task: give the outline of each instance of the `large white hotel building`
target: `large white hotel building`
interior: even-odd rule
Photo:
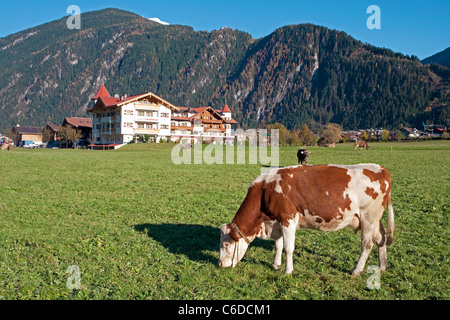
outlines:
[[[93,99],[95,105],[88,110],[92,117],[92,147],[101,148],[116,148],[142,136],[146,136],[152,141],[158,142],[170,140],[174,142],[195,143],[208,140],[214,143],[231,143],[234,139],[232,132],[232,126],[238,123],[231,117],[231,112],[227,104],[220,110],[216,110],[210,107],[193,108],[177,107],[156,95],[150,92],[134,96],[112,97],[103,84]]]

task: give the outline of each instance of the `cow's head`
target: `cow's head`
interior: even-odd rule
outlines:
[[[219,266],[226,268],[230,267],[234,268],[238,262],[242,259],[249,245],[245,239],[237,235],[237,231],[229,224],[223,224],[221,228],[220,247]]]

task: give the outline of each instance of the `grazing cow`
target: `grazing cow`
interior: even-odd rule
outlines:
[[[2,146],[0,147],[2,151],[6,150],[8,151],[12,150],[12,146],[10,144],[6,143],[2,144],[4,145],[0,145]]]
[[[307,160],[310,153],[310,152],[303,148],[301,149],[299,149],[297,153],[298,163],[299,164],[307,164]]]
[[[275,255],[273,266],[277,270],[281,264],[282,250],[286,252],[286,274],[293,273],[293,255],[296,229],[305,228],[333,231],[349,226],[356,232],[361,229],[361,255],[351,275],[358,276],[363,270],[374,242],[378,247],[380,268],[383,272],[387,266],[386,245],[390,245],[393,239],[394,225],[394,214],[391,202],[391,177],[388,170],[376,164],[336,165],[327,165],[297,166],[272,169],[256,178],[248,189],[247,195],[230,224],[222,224],[221,230],[219,267],[234,267],[243,257],[249,245],[256,237],[264,239],[270,237],[275,240]],[[388,209],[387,233],[380,220],[387,206]]]
[[[365,149],[365,150],[369,150],[369,147],[366,141],[364,140],[357,140],[355,141],[354,150],[358,150],[356,149],[360,148],[360,150]]]

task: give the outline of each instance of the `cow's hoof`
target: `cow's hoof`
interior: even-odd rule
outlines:
[[[285,270],[285,275],[291,275],[293,272],[293,270]]]
[[[358,277],[360,275],[361,271],[357,271],[356,269],[353,269],[350,273],[352,277]]]
[[[279,270],[280,265],[274,264],[272,265],[274,270]]]

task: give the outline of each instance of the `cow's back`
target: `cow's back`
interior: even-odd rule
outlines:
[[[337,230],[355,222],[355,218],[359,219],[361,212],[369,211],[375,208],[386,207],[387,195],[390,194],[391,180],[389,173],[386,169],[376,164],[360,164],[347,166],[341,165],[330,165],[296,166],[277,169],[273,169],[253,181],[252,187],[259,184],[262,189],[261,211],[272,219],[276,219],[286,226],[297,215],[299,215],[299,226],[329,231]]]

